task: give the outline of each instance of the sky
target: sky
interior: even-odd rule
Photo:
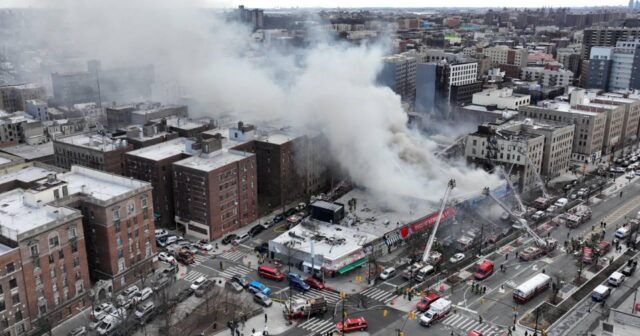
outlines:
[[[433,0],[310,0],[184,0],[183,3],[211,7],[236,7],[242,4],[250,8],[303,7],[326,7],[331,8],[340,7],[344,8],[351,7],[436,7],[445,4],[449,7],[476,7],[480,6],[487,7],[575,7],[608,5],[609,6],[624,6],[628,5],[628,0],[531,0],[519,2],[511,0],[491,0],[480,2],[476,0],[450,0],[445,3]],[[83,1],[81,0],[0,0],[0,8],[13,8],[53,6],[57,3],[64,2]]]

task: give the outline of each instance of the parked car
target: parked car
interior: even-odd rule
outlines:
[[[267,254],[269,251],[269,244],[266,242],[263,243],[259,245],[254,248],[255,252],[262,254]]]
[[[109,314],[116,309],[115,308],[112,303],[102,303],[96,306],[95,306],[93,311],[92,312],[89,317],[90,320],[95,322],[100,320],[105,316]]]
[[[289,284],[292,288],[300,290],[304,292],[308,291],[311,288],[309,284],[308,285],[300,275],[296,273],[291,272],[287,274],[288,281],[289,279]]]
[[[368,326],[368,324],[364,317],[357,317],[353,318],[349,318],[345,320],[344,327],[341,321],[336,324],[336,329],[337,327],[338,331],[344,332],[361,331],[367,330]]]
[[[240,275],[236,275],[238,274],[232,276],[231,281],[235,282],[242,286],[243,288],[247,288],[248,287],[250,282],[249,283],[248,279]]]
[[[628,260],[627,264],[625,266],[622,270],[621,273],[625,275],[626,276],[630,276],[634,274],[637,266],[637,260]]]
[[[305,281],[310,287],[316,289],[320,290],[324,289],[324,286],[323,282],[319,280],[312,276],[309,277],[305,279]]]
[[[158,238],[165,237],[169,235],[168,231],[164,229],[156,229],[155,232],[155,236],[156,240]]]
[[[229,244],[239,236],[235,234],[229,234],[223,238],[221,242],[222,242],[223,245],[227,245]]]
[[[203,276],[201,276],[195,280],[191,285],[190,288],[195,291],[196,290],[207,280],[207,278]]]
[[[248,234],[253,237],[257,235],[265,230],[264,226],[263,226],[259,224],[254,226],[249,230]]]
[[[244,287],[237,282],[233,281],[230,281],[225,284],[228,284],[231,288],[232,290],[238,293],[242,292],[244,289]],[[197,295],[197,292],[196,293]]]
[[[155,281],[153,285],[153,289],[156,293],[157,292],[169,286],[171,282],[171,280],[170,278],[166,276],[162,276]]]
[[[135,297],[140,291],[138,287],[134,285],[125,289],[121,294],[116,297],[116,301],[118,305],[127,308],[129,308],[133,302],[133,301]]]
[[[71,330],[68,334],[68,336],[83,336],[87,335],[87,331],[86,327],[79,327]]]
[[[450,263],[454,264],[464,259],[465,257],[466,256],[462,253],[456,253],[449,259]]]
[[[250,234],[249,236],[248,232],[237,237],[232,241],[233,245],[238,245],[245,242],[246,241],[250,238]]]
[[[155,312],[155,304],[152,302],[145,302],[145,303],[137,307],[135,313],[135,318],[142,323],[144,323],[152,318]]]
[[[188,287],[181,290],[176,297],[176,300],[179,302],[183,301],[187,298],[194,294],[194,290],[190,287]]]
[[[268,307],[272,305],[272,302],[268,296],[262,293],[258,292],[259,293],[255,293],[253,297],[254,301],[261,305],[265,307]]]
[[[212,280],[208,279],[207,279],[196,289],[195,290],[195,296],[198,297],[202,297],[214,286],[214,282]]]
[[[153,291],[150,287],[147,287],[134,294],[133,300],[137,303],[137,302],[141,302],[147,300],[152,295]]]
[[[176,263],[176,259],[172,256],[166,252],[162,252],[158,253],[158,259],[163,262],[171,264],[175,264]]]
[[[284,220],[284,216],[282,215],[277,215],[273,218],[273,222],[276,223],[278,223]]]
[[[396,269],[392,267],[391,267],[384,270],[383,271],[379,276],[380,279],[383,280],[387,280],[393,277],[396,273]]]
[[[121,321],[119,318],[110,315],[110,316],[105,317],[102,321],[98,326],[96,330],[99,336],[100,335],[107,335],[113,332],[118,325],[119,325]]]

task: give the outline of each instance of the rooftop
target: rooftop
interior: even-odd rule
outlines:
[[[79,166],[72,166],[70,172],[59,174],[57,179],[67,182],[70,194],[82,193],[100,201],[108,201],[119,196],[125,195],[130,192],[134,192],[142,188],[150,187],[149,183],[108,173]]]
[[[210,121],[206,118],[204,119],[194,120],[190,118],[173,117],[171,118],[165,118],[168,126],[181,129],[188,130],[195,129],[201,127]],[[153,120],[159,122],[161,120]]]
[[[2,151],[22,158],[28,160],[35,160],[43,157],[50,156],[54,155],[53,142],[48,142],[41,144],[37,145],[21,144],[15,146],[7,147],[1,149]]]
[[[282,133],[269,133],[266,135],[258,138],[257,140],[264,142],[280,145],[284,144],[293,140],[297,137],[293,136]]]
[[[83,147],[106,152],[107,151],[113,151],[127,146],[126,140],[112,139],[108,136],[95,133],[83,133],[59,138],[53,141],[71,144]]]
[[[185,138],[177,138],[165,142],[136,150],[127,153],[127,155],[135,156],[143,158],[150,160],[159,161],[167,158],[173,156],[183,153],[187,153],[187,147],[191,145],[195,141]]]
[[[47,177],[47,175],[53,173],[55,174],[57,172],[44,167],[36,166],[32,163],[28,163],[13,169],[9,169],[2,171],[3,175],[0,175],[0,185],[12,181],[19,181],[25,183],[30,183],[41,179]]]
[[[209,172],[235,162],[254,155],[255,154],[232,150],[223,148],[223,149],[215,151],[211,153],[199,153],[201,154],[173,163],[176,165],[187,167],[198,170]]]
[[[44,225],[46,225],[66,216],[71,215],[78,211],[63,207],[57,207],[50,205],[33,205],[27,204],[24,200],[25,191],[22,189],[15,189],[0,195],[0,228],[2,235],[16,241],[18,240],[18,235]]]

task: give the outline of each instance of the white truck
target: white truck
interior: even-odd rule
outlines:
[[[427,327],[431,326],[434,322],[442,319],[448,315],[451,309],[451,301],[441,298],[432,303],[428,311],[421,315],[420,320],[420,324]]]

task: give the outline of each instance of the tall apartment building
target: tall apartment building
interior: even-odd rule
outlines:
[[[415,109],[417,112],[430,113],[437,117],[446,119],[451,117],[452,106],[453,107],[463,104],[471,103],[473,94],[482,91],[482,83],[477,80],[477,76],[478,62],[451,63],[441,62],[437,63],[419,64],[417,73],[416,96]]]
[[[576,44],[574,45],[570,45],[566,47],[562,48],[558,48],[556,54],[556,58],[557,62],[563,64],[564,68],[573,72],[574,76],[579,73],[581,61],[581,45]]]
[[[36,187],[27,190],[17,189],[0,194],[0,204],[4,204],[0,213],[0,258],[3,262],[0,272],[0,319],[3,328],[2,335],[22,335],[38,326],[53,326],[77,313],[90,303],[85,298],[90,288],[85,239],[80,212],[74,209],[46,204],[50,199],[47,188]],[[65,184],[50,185],[60,196],[68,191]]]
[[[472,102],[474,104],[483,106],[494,105],[499,109],[509,109],[516,110],[521,106],[530,105],[531,96],[527,95],[514,93],[512,88],[503,88],[501,89],[490,89],[474,94]]]
[[[122,175],[124,165],[123,160],[124,153],[133,149],[133,146],[122,139],[112,139],[108,136],[95,133],[83,133],[54,139],[54,150],[55,164],[60,167],[67,169],[74,165],[79,165],[119,175]]]
[[[538,121],[525,121],[522,126],[525,129],[530,133],[539,134],[544,136],[544,146],[540,174],[548,178],[554,178],[565,172],[570,168],[570,164],[572,152],[575,127],[573,124],[561,123],[536,120]]]
[[[590,56],[592,47],[612,47],[616,46],[617,42],[623,40],[625,41],[630,40],[635,40],[640,38],[640,27],[609,27],[602,26],[598,27],[590,27],[583,30],[583,39],[582,60],[588,60]]]
[[[69,191],[53,195],[52,200],[57,204],[61,204],[81,210],[87,248],[87,258],[92,280],[105,280],[112,281],[114,290],[119,290],[134,282],[138,281],[152,271],[156,249],[154,230],[152,188],[150,183],[140,181],[79,166],[73,166],[69,172],[57,175],[57,180],[46,180],[41,182],[42,188],[48,187],[52,183],[60,184]]]
[[[411,104],[414,104],[416,95],[416,75],[417,59],[415,55],[408,53],[403,53],[385,57],[383,59],[383,67],[378,76],[378,82],[390,88],[396,93],[401,96],[402,100]]]
[[[143,148],[126,153],[125,158],[124,175],[140,180],[150,182],[153,188],[153,200],[154,216],[159,227],[174,229],[175,220],[172,164],[176,162],[191,156],[193,152],[192,149],[193,141],[185,138],[177,138],[163,143]]]
[[[221,139],[210,139],[202,145],[201,154],[173,163],[173,194],[181,196],[174,199],[175,205],[175,222],[182,227],[187,235],[210,240],[216,239],[229,232],[249,224],[257,218],[258,191],[256,154],[230,149],[222,148]]]
[[[521,70],[521,79],[527,81],[535,81],[545,87],[550,87],[559,86],[564,87],[568,86],[572,83],[574,74],[568,70],[553,68],[546,66],[544,67],[526,67]]]
[[[615,47],[592,47],[590,57],[585,87],[590,88],[615,91],[620,90],[631,90],[640,88],[640,77],[634,69],[640,68],[640,40],[631,41],[619,40]]]
[[[511,170],[512,175],[517,175],[517,186],[521,192],[529,190],[536,186],[537,180],[536,173],[540,174],[544,148],[544,135],[532,133],[521,127],[521,123],[507,122],[505,123],[491,123],[480,125],[477,131],[468,135],[466,139],[465,150],[465,156],[468,162],[483,165],[512,167],[505,170]]]
[[[10,85],[0,86],[0,109],[9,112],[25,111],[26,107],[25,102],[32,99],[39,99],[43,100],[46,99],[46,93],[44,88],[38,84],[21,84],[19,85]]]
[[[640,99],[630,98],[628,94],[612,93],[604,93],[591,99],[591,101],[598,104],[620,106],[624,107],[624,117],[622,125],[621,139],[619,143],[620,147],[628,147],[636,144],[638,140],[638,130],[640,126]]]
[[[583,162],[594,162],[600,158],[604,149],[604,141],[607,122],[607,113],[603,113],[595,109],[584,109],[584,104],[580,104],[576,101],[572,104],[556,101],[542,101],[536,106],[525,106],[520,109],[520,112],[523,117],[544,121],[550,121],[575,124],[572,154],[572,160]],[[609,132],[611,135],[616,132]]]
[[[526,67],[527,63],[528,51],[525,49],[513,49],[506,46],[495,46],[495,47],[482,48],[482,54],[488,57],[491,61],[491,66],[496,67],[503,64],[508,65],[514,65],[520,68]]]

